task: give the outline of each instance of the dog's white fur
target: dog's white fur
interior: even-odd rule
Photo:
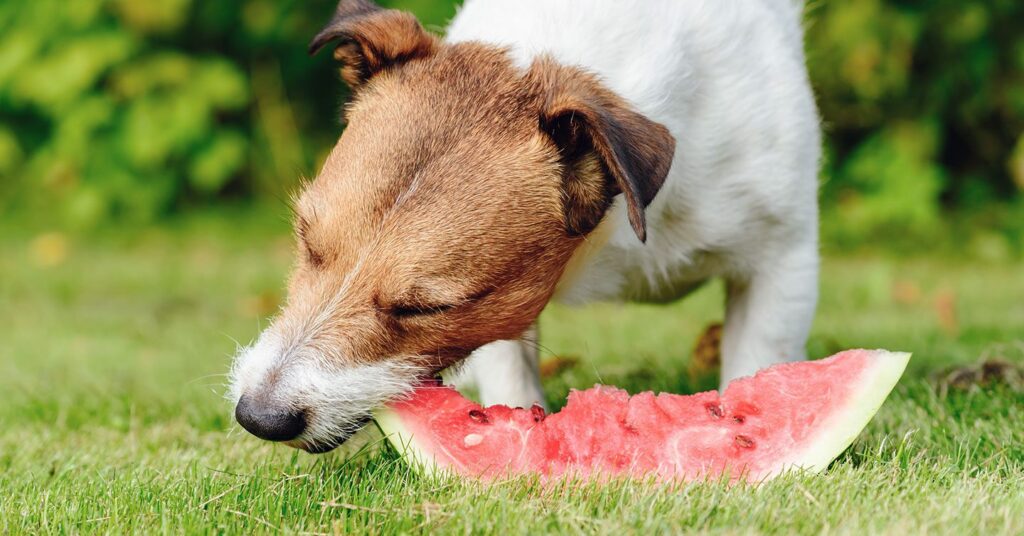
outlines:
[[[649,118],[666,126],[677,140],[676,156],[666,183],[647,210],[648,238],[645,245],[636,239],[620,202],[610,211],[585,248],[578,253],[560,284],[556,299],[573,304],[597,300],[672,300],[716,275],[727,279],[728,297],[723,343],[722,384],[780,361],[802,359],[817,299],[817,178],[820,154],[819,120],[804,61],[801,24],[802,2],[795,0],[468,0],[449,27],[448,41],[480,41],[508,46],[522,67],[541,53],[596,73],[606,85]],[[484,403],[501,402],[524,406],[541,400],[533,344],[502,341],[481,348],[471,359],[465,375],[477,382]]]
[[[422,368],[408,364],[409,360],[396,357],[369,365],[351,365],[344,367],[335,367],[302,341],[291,340],[268,328],[255,343],[240,350],[230,373],[227,396],[233,406],[237,404],[242,394],[260,389],[272,373],[277,376],[271,395],[281,394],[274,399],[289,402],[285,407],[292,409],[317,408],[316,412],[307,413],[307,426],[301,435],[293,443],[310,447],[324,446],[339,437],[348,437],[365,423],[366,408],[377,407],[410,391],[415,382],[425,372]]]

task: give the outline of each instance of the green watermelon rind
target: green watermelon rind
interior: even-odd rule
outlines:
[[[805,448],[796,452],[788,459],[780,460],[774,468],[760,474],[753,480],[764,481],[791,471],[800,471],[808,473],[820,473],[852,444],[879,410],[903,374],[911,356],[909,352],[891,352],[884,350],[874,350],[875,364],[866,369],[863,376],[855,382],[863,387],[848,397],[845,411],[839,411],[830,416],[829,421],[821,426],[816,439],[811,440]],[[374,412],[374,419],[383,434],[406,462],[418,473],[428,478],[458,476],[455,471],[438,463],[433,454],[418,444],[397,413],[387,408],[380,408]]]
[[[845,411],[836,412],[829,417],[829,422],[820,426],[816,439],[810,441],[805,448],[797,452],[788,460],[781,460],[775,469],[764,474],[763,479],[771,478],[790,470],[799,470],[811,473],[818,473],[825,470],[830,464],[852,444],[879,410],[902,376],[912,354],[907,352],[891,352],[884,350],[873,350],[877,363],[865,370],[864,375],[854,382],[862,388],[847,398]]]
[[[433,455],[429,453],[415,442],[413,434],[408,430],[397,413],[385,407],[377,409],[373,413],[374,421],[383,434],[407,464],[417,473],[429,478],[449,476],[454,476],[454,472],[437,463]]]

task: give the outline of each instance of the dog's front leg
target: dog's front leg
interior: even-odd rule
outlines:
[[[481,403],[486,406],[497,404],[527,408],[534,404],[546,406],[539,376],[539,358],[537,346],[537,330],[535,324],[518,340],[497,341],[481,347],[471,355],[454,380],[454,384],[460,388],[475,385],[478,391]]]
[[[763,368],[785,361],[797,361],[806,359],[806,343],[817,302],[819,260],[816,240],[810,239],[779,255],[773,255],[747,275],[727,278],[727,305],[722,347],[721,385],[723,389],[733,379],[751,375]]]

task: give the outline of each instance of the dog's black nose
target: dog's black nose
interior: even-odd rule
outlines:
[[[300,411],[296,411],[282,407],[247,396],[242,396],[238,402],[235,411],[235,416],[238,423],[249,432],[262,439],[272,441],[288,441],[296,438],[305,430],[306,424],[305,414]]]

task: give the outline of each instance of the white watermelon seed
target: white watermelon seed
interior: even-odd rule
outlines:
[[[475,446],[479,444],[483,441],[483,437],[478,434],[468,434],[464,439],[464,445],[467,447],[471,447]]]

